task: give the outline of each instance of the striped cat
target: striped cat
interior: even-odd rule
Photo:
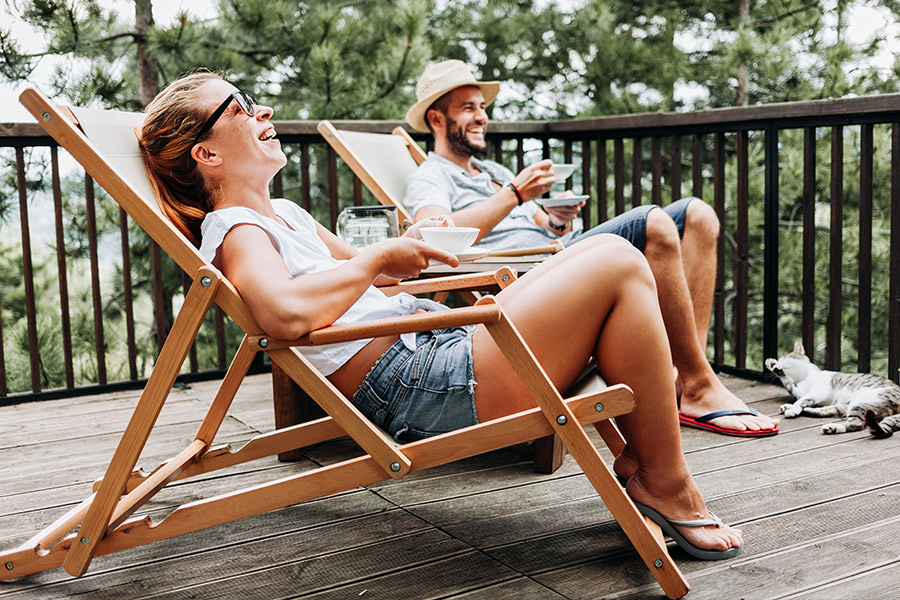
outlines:
[[[822,433],[829,434],[851,432],[868,427],[873,436],[880,438],[889,437],[896,431],[900,431],[900,386],[888,379],[872,374],[852,374],[821,370],[810,362],[801,343],[797,342],[793,352],[778,359],[768,358],[764,365],[777,376],[790,394],[797,399],[793,404],[782,404],[781,411],[787,419],[803,415],[822,417],[846,417],[845,421],[822,425]]]

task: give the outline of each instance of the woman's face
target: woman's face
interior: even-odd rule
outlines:
[[[279,140],[274,137],[275,131],[270,119],[274,111],[270,107],[254,105],[255,114],[249,117],[233,99],[212,127],[207,138],[195,145],[192,152],[206,175],[218,181],[228,177],[263,178],[265,185],[287,163]],[[197,96],[200,103],[205,106],[204,114],[209,115],[232,93],[238,89],[222,79],[214,79],[205,83],[197,89]],[[210,152],[216,159],[209,164],[200,160]],[[201,151],[197,146],[202,146],[206,152]]]

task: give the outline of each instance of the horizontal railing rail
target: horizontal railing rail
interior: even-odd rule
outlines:
[[[718,369],[748,377],[761,377],[764,358],[786,353],[799,340],[818,364],[829,369],[875,372],[897,380],[900,367],[900,94],[675,113],[658,113],[553,121],[526,121],[490,124],[488,157],[517,170],[543,157],[580,165],[566,185],[591,197],[581,216],[587,228],[639,204],[664,204],[689,195],[703,198],[714,207],[723,227],[717,251],[717,278],[709,339],[709,358]],[[0,205],[5,277],[0,277],[0,403],[69,395],[140,384],[148,374],[189,280],[149,242],[36,123],[0,124],[0,156],[5,163]],[[293,199],[333,230],[342,207],[376,202],[318,134],[314,121],[283,121],[275,123],[289,162],[273,182],[273,194]],[[220,311],[212,311],[181,378],[220,377],[240,337]],[[387,133],[401,122],[379,121],[338,121],[337,128]],[[429,136],[413,135],[427,147]]]

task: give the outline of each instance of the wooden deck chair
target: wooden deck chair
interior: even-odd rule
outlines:
[[[157,243],[193,278],[193,283],[106,471],[92,495],[20,546],[0,554],[0,579],[11,579],[61,566],[74,577],[85,573],[93,557],[165,539],[373,483],[553,433],[559,435],[667,595],[677,599],[688,592],[687,583],[668,553],[662,535],[644,520],[589,439],[584,427],[593,423],[616,454],[624,443],[608,418],[628,412],[634,404],[629,388],[615,385],[597,392],[587,391],[565,399],[556,390],[501,307],[491,300],[469,307],[348,326],[325,327],[295,340],[272,340],[263,333],[234,287],[162,216],[144,179],[131,130],[141,117],[104,111],[64,110],[35,90],[26,88],[19,99],[46,129]],[[537,408],[405,445],[398,444],[362,416],[350,402],[298,352],[296,347],[465,324],[483,322],[536,400]],[[213,301],[247,333],[194,439],[184,449],[148,475],[133,470],[205,314]],[[210,446],[254,355],[263,350],[315,399],[329,415],[316,421],[258,436],[237,450]],[[170,482],[347,434],[363,449],[363,455],[331,465],[182,505],[158,522],[133,513]],[[119,129],[120,135],[104,135],[109,128]]]
[[[411,223],[415,220],[402,203],[405,194],[407,177],[427,158],[426,154],[410,135],[401,127],[395,127],[390,135],[349,130],[338,130],[330,121],[322,120],[317,127],[320,133],[363,183],[383,205],[396,206],[401,219]],[[540,261],[539,256],[559,252],[563,247],[559,242],[543,246],[503,251],[495,251],[478,264],[463,264],[456,270],[476,272],[483,268],[497,268],[500,261],[518,273],[528,270]],[[535,440],[535,472],[552,473],[561,466],[565,458],[565,448],[556,436]],[[481,296],[478,292],[456,289],[457,294],[465,301],[473,305]],[[303,404],[303,396],[291,393],[298,399],[291,404],[304,414],[310,411]],[[285,394],[289,393],[291,387],[283,383],[283,376],[276,374],[276,387]],[[434,299],[441,302],[446,300],[449,292],[443,291],[434,295]]]
[[[400,217],[411,223],[415,220],[402,203],[405,194],[407,177],[426,159],[426,155],[412,137],[401,127],[396,127],[391,134],[381,134],[348,130],[338,130],[330,121],[320,121],[317,127],[320,133],[363,183],[383,205],[396,206]],[[488,257],[520,257],[552,254],[562,250],[563,246],[557,242],[542,246],[510,250],[492,251]],[[523,268],[530,267],[540,258],[522,263]]]

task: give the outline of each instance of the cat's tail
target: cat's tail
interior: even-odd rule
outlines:
[[[865,412],[865,423],[873,437],[878,438],[886,438],[892,436],[895,426],[900,426],[900,423],[894,417],[890,417],[883,420],[879,421],[874,411],[870,409]]]

